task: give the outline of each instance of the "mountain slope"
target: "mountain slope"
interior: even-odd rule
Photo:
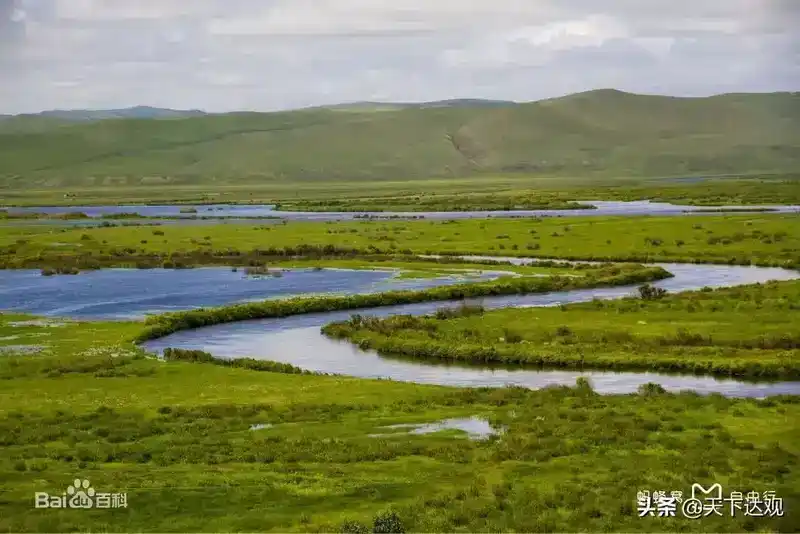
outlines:
[[[0,185],[15,187],[158,183],[255,183],[273,179],[382,179],[463,175],[484,172],[515,172],[555,175],[650,176],[796,171],[800,169],[800,95],[793,93],[723,95],[706,98],[679,98],[630,94],[611,90],[599,90],[528,104],[482,105],[461,101],[454,105],[396,107],[377,113],[372,110],[322,108],[276,113],[242,113],[202,116],[161,121],[131,119],[64,124],[25,131],[0,132]]]

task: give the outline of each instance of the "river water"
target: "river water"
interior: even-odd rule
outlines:
[[[572,385],[579,376],[589,377],[598,393],[633,393],[642,383],[655,382],[672,391],[689,389],[702,393],[719,393],[730,396],[757,397],[780,394],[800,394],[800,382],[751,383],[735,380],[722,380],[710,377],[631,372],[559,371],[507,366],[448,365],[382,356],[373,351],[362,350],[347,342],[328,339],[320,333],[320,328],[330,322],[347,319],[354,311],[344,311],[224,324],[177,333],[144,344],[148,350],[159,352],[168,347],[208,351],[222,358],[252,358],[284,362],[309,370],[367,378],[467,387],[499,387],[510,385],[538,388],[554,385]],[[777,268],[711,265],[660,264],[676,276],[653,284],[673,292],[699,289],[703,287],[722,287],[778,280],[800,279],[799,272]],[[481,303],[488,308],[546,306],[589,301],[595,298],[610,299],[634,295],[636,286],[568,291],[534,295],[482,298]],[[362,315],[385,316],[396,314],[426,314],[445,306],[456,306],[461,303],[431,302],[358,311]],[[515,259],[519,264],[536,260]]]
[[[117,215],[131,213],[147,217],[169,217],[195,223],[205,222],[194,218],[205,217],[235,219],[247,222],[258,221],[255,217],[269,217],[291,220],[319,221],[351,220],[365,217],[392,218],[408,218],[421,217],[434,220],[449,219],[570,216],[655,215],[663,216],[693,214],[710,214],[709,209],[733,212],[756,209],[767,209],[777,213],[800,213],[800,206],[783,205],[761,206],[725,206],[712,208],[697,206],[684,206],[667,203],[646,201],[581,201],[582,204],[593,205],[597,209],[557,210],[470,211],[454,212],[311,212],[276,211],[271,205],[157,205],[147,206],[139,205],[117,206],[72,206],[14,207],[4,208],[12,214],[41,213],[52,215],[72,213],[84,213],[90,217],[97,218],[106,215]],[[197,213],[181,213],[182,209],[194,209]],[[78,225],[82,221],[70,221]],[[20,219],[19,224],[27,222]]]
[[[147,315],[276,298],[286,298],[316,294],[335,294],[374,293],[392,290],[419,289],[464,282],[465,276],[449,276],[427,279],[396,279],[396,272],[391,270],[291,269],[277,270],[279,276],[247,276],[243,267],[234,272],[231,268],[210,267],[179,270],[167,269],[106,269],[83,272],[77,275],[42,276],[38,270],[12,270],[0,271],[0,309],[34,314],[42,316],[108,320],[140,320]],[[470,282],[495,278],[496,274],[486,273],[479,276],[469,276]]]
[[[350,317],[350,311],[234,323],[181,332],[147,343],[146,348],[157,353],[167,347],[205,350],[223,358],[249,357],[289,363],[310,370],[369,378],[378,378],[454,386],[503,386],[509,384],[538,388],[556,384],[573,384],[577,376],[588,376],[600,393],[630,393],[643,383],[656,382],[671,390],[691,389],[703,393],[716,392],[733,396],[760,396],[789,393],[800,394],[800,382],[750,384],[745,382],[701,377],[625,372],[581,372],[525,369],[521,367],[488,368],[465,365],[445,365],[383,357],[372,351],[363,351],[346,342],[333,341],[320,334],[320,326]],[[177,271],[108,269],[74,276],[41,277],[37,271],[5,271],[0,279],[0,308],[52,316],[69,316],[104,319],[136,319],[146,314],[314,293],[367,293],[394,289],[421,288],[460,281],[454,278],[398,282],[387,272],[293,270],[279,278],[248,278],[225,268]],[[123,213],[168,217],[212,216],[240,222],[258,221],[247,217],[277,217],[282,219],[316,221],[348,220],[362,217],[365,213],[275,212],[271,206],[239,205],[195,206],[197,214],[180,214],[181,206],[123,206],[10,208],[11,212],[67,213],[80,211],[92,217]],[[572,216],[709,214],[704,208],[651,202],[590,201],[598,209],[479,212],[366,213],[378,217],[422,217],[429,219]],[[800,273],[783,269],[713,265],[660,264],[676,276],[654,284],[673,292],[799,278]],[[481,299],[486,308],[545,306],[626,297],[636,290],[634,286]],[[429,313],[449,304],[438,302],[373,309],[359,313],[379,316]],[[800,213],[799,206],[768,206],[781,213]],[[179,223],[218,223],[187,218]],[[537,260],[496,258],[521,263]],[[734,211],[753,207],[733,206],[723,208]]]

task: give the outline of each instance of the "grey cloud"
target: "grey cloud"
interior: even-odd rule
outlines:
[[[24,39],[26,24],[25,19],[26,13],[22,9],[20,3],[14,0],[0,0],[0,45],[19,42]]]
[[[616,87],[624,90],[696,95],[728,91],[797,90],[800,84],[797,35],[800,5],[796,0],[704,0],[700,2],[621,0],[397,0],[389,4],[365,0],[57,0],[0,0],[0,114],[60,107],[100,108],[143,104],[181,108],[268,110],[365,99],[424,100],[457,97],[480,97],[531,100],[599,87]]]

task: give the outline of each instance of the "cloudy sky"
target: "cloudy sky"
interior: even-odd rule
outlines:
[[[140,105],[218,111],[242,109],[273,110],[361,100],[412,101],[475,97],[530,101],[596,88],[615,88],[635,92],[694,96],[726,92],[797,91],[800,83],[800,0],[0,0],[0,113],[34,112],[54,108],[113,108]]]

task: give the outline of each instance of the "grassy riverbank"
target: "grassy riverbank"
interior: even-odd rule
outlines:
[[[371,197],[347,199],[330,199],[314,201],[292,201],[276,203],[276,209],[285,211],[342,212],[382,212],[387,211],[408,212],[446,211],[450,212],[467,211],[481,211],[595,209],[593,206],[574,202],[569,195],[552,192],[515,192],[502,194],[424,195],[426,194],[395,197]]]
[[[149,317],[146,321],[147,328],[136,338],[139,342],[162,337],[178,331],[231,322],[342,310],[352,310],[424,302],[458,300],[490,296],[541,293],[595,287],[628,285],[663,279],[673,275],[659,267],[646,267],[631,265],[606,267],[578,278],[558,276],[548,277],[503,277],[493,281],[457,284],[417,290],[392,291],[373,294],[337,296],[303,297],[238,304],[216,308],[184,311]]]
[[[288,211],[335,211],[350,212],[369,211],[373,212],[390,211],[409,212],[442,211],[591,209],[593,208],[578,201],[638,201],[647,200],[697,206],[735,206],[789,204],[800,205],[800,175],[786,175],[768,179],[719,179],[687,183],[663,181],[635,181],[623,184],[605,183],[595,186],[572,184],[568,181],[557,189],[550,189],[545,186],[527,189],[521,184],[516,188],[497,191],[460,194],[432,193],[421,193],[402,196],[356,196],[344,199],[297,200],[277,201],[277,208]]]
[[[796,215],[749,214],[684,217],[586,217],[502,220],[423,221],[293,222],[258,226],[230,225],[158,227],[54,228],[0,226],[0,266],[7,268],[49,267],[65,265],[134,266],[139,262],[153,267],[166,263],[191,265],[214,264],[245,264],[249,261],[285,260],[289,257],[426,253],[433,254],[482,254],[500,256],[533,256],[584,260],[644,262],[659,261],[778,265],[785,266],[800,265],[800,218]]]
[[[364,349],[371,348],[383,353],[438,360],[477,362],[520,363],[547,367],[678,372],[724,376],[797,380],[800,376],[800,338],[794,325],[800,323],[800,281],[687,293],[650,300],[601,301],[551,308],[534,308],[492,311],[476,316],[449,318],[397,316],[384,319],[355,317],[351,320],[326,326],[322,331],[331,337],[349,340]]]
[[[148,359],[125,340],[141,324],[71,323],[61,327],[25,324],[31,317],[0,314],[0,333],[49,344],[50,355],[0,358],[5,380],[1,389],[0,531],[108,530],[113,531],[226,531],[333,532],[354,521],[370,528],[381,512],[392,508],[407,531],[774,531],[796,531],[800,481],[800,407],[795,396],[762,401],[665,394],[651,388],[639,395],[599,396],[584,387],[527,391],[515,388],[464,390],[381,381],[254,371],[241,368]],[[711,516],[698,520],[638,516],[635,499],[640,489],[690,492],[693,482],[709,486],[719,481],[727,491],[773,491],[784,500],[785,517]],[[61,493],[77,477],[88,479],[97,492],[127,493],[127,509],[33,510],[33,492]],[[484,441],[472,441],[455,431],[421,435],[400,432],[388,437],[370,437],[397,423],[425,423],[472,416],[484,418],[503,433]],[[61,372],[52,373],[41,363],[55,357]]]
[[[646,179],[631,175],[625,178],[570,177],[518,173],[514,174],[502,173],[464,177],[402,179],[382,181],[347,180],[295,181],[255,181],[246,185],[216,184],[212,187],[200,185],[163,183],[156,186],[98,186],[89,188],[13,189],[4,192],[3,206],[63,206],[196,204],[203,205],[223,203],[240,204],[277,204],[287,210],[312,211],[364,211],[477,210],[525,208],[530,209],[551,209],[576,208],[575,202],[589,200],[650,200],[691,205],[717,206],[724,205],[800,204],[800,173],[789,173],[734,176],[703,176],[676,178]]]

